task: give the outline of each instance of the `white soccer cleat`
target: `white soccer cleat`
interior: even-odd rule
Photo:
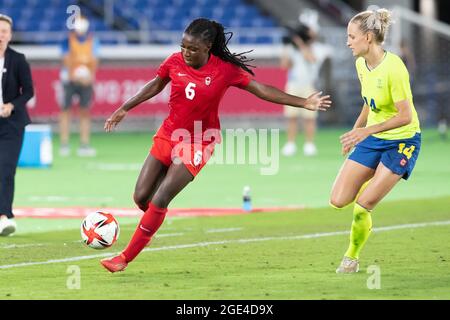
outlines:
[[[282,149],[282,154],[285,156],[293,156],[297,151],[297,147],[295,143],[293,142],[287,142]]]
[[[77,151],[77,155],[81,157],[95,157],[96,155],[96,150],[90,146],[88,145],[82,145],[84,146],[80,146]]]
[[[336,273],[357,273],[359,270],[359,260],[350,258],[351,257],[344,256],[344,257],[340,265],[336,270]]]
[[[16,231],[17,227],[17,225],[14,219],[9,219],[5,216],[1,216],[0,221],[0,236],[8,236],[12,234]]]
[[[308,142],[306,143],[305,143],[303,147],[303,151],[305,156],[313,156],[317,155],[317,149],[314,143]]]
[[[71,151],[69,146],[67,145],[61,145],[61,146],[59,150],[59,154],[61,157],[65,157],[69,156]]]

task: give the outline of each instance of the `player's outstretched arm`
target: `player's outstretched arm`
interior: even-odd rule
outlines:
[[[317,111],[315,110],[326,111],[330,107],[332,102],[329,95],[321,96],[322,92],[317,92],[313,94],[306,98],[299,97],[292,95],[286,93],[272,86],[266,85],[258,82],[253,79],[245,89],[261,99],[280,104],[289,105],[295,107],[304,108],[310,110]]]
[[[117,125],[126,116],[127,112],[135,107],[141,103],[151,98],[161,92],[170,80],[170,78],[164,79],[157,76],[150,81],[143,87],[132,97],[129,99],[112,114],[106,121],[104,127],[105,131],[108,132],[112,131]]]

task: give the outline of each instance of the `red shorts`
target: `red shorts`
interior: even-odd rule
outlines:
[[[165,165],[169,167],[173,163],[183,163],[190,172],[195,177],[200,171],[211,157],[213,153],[215,144],[214,143],[208,144],[198,144],[173,141],[163,136],[155,135],[153,138],[154,143],[150,151],[150,154]]]

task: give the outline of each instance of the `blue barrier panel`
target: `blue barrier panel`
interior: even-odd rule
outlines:
[[[46,168],[50,167],[53,161],[52,140],[52,133],[50,125],[28,125],[25,130],[24,140],[21,152],[19,158],[19,167],[29,167]]]

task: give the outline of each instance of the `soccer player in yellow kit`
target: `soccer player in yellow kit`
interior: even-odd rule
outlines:
[[[396,55],[383,49],[383,44],[388,28],[391,23],[391,14],[386,8],[361,12],[354,16],[348,24],[347,44],[357,58],[356,63],[357,74],[361,84],[361,92],[364,103],[362,110],[352,130],[340,136],[344,156],[352,151],[340,170],[332,188],[330,203],[334,208],[343,208],[354,201],[353,219],[349,246],[336,273],[353,273],[359,271],[359,254],[369,236],[372,226],[371,211],[400,179],[408,179],[414,167],[420,150],[421,138],[419,122],[413,103],[408,71],[400,58]]]

